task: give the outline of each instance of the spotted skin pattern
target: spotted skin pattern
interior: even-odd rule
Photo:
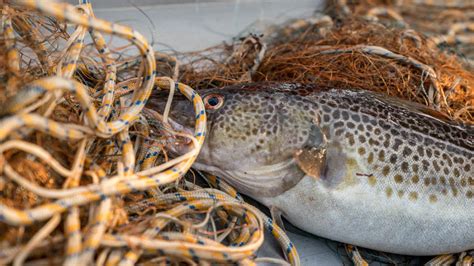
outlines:
[[[224,104],[216,110],[208,110],[208,135],[194,167],[222,177],[241,192],[253,197],[266,205],[279,208],[287,219],[299,227],[314,234],[343,242],[388,252],[415,255],[430,255],[459,252],[474,248],[474,171],[474,131],[472,126],[458,124],[449,121],[439,113],[420,105],[361,90],[321,88],[310,85],[271,83],[255,83],[199,92],[205,100],[210,93],[223,95]],[[321,149],[325,160],[314,161],[320,171],[318,176],[307,175],[295,162],[295,155],[300,150]],[[186,126],[185,114],[191,112],[177,102],[170,115]]]
[[[385,192],[388,198],[394,197],[407,198],[413,201],[421,200],[432,203],[449,198],[463,202],[473,197],[474,183],[471,167],[474,163],[473,148],[473,135],[455,125],[435,119],[428,119],[425,115],[392,105],[388,105],[379,97],[364,92],[346,91],[329,91],[314,97],[315,101],[319,103],[322,117],[321,126],[327,131],[329,139],[338,141],[348,150],[349,160],[356,160],[366,168],[366,172],[358,173],[360,182],[365,182],[376,190]],[[370,105],[362,104],[369,101]]]
[[[245,143],[250,154],[257,154],[257,163],[271,164],[280,160],[274,154],[289,154],[307,143],[311,125],[319,122],[319,126],[329,140],[344,147],[349,162],[361,164],[364,171],[356,173],[358,182],[366,183],[373,189],[385,193],[387,197],[407,197],[412,200],[422,200],[433,203],[450,197],[461,201],[473,198],[474,184],[471,167],[474,163],[473,150],[473,135],[459,125],[432,117],[411,109],[424,107],[401,101],[399,106],[389,104],[383,96],[363,91],[330,89],[326,90],[316,90],[308,86],[300,86],[285,84],[269,88],[255,88],[251,85],[226,89],[225,105],[215,115],[212,125],[210,148],[214,150],[229,143],[229,139],[237,139]],[[273,141],[267,141],[268,136],[272,137]],[[402,107],[408,103],[410,108]],[[221,136],[213,138],[212,134]],[[334,183],[334,179],[327,182]]]

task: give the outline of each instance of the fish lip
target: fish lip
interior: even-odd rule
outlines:
[[[192,129],[184,126],[177,122],[172,119],[173,118],[168,117],[168,122],[170,126],[171,126],[173,130],[179,132],[191,135],[195,134],[194,133]]]
[[[162,123],[165,125],[165,129],[162,129],[162,134],[167,135],[172,139],[177,140],[166,144],[166,148],[176,155],[182,155],[187,153],[193,150],[193,145],[192,140],[183,136],[177,136],[171,132],[166,129],[166,123]],[[173,131],[187,135],[194,136],[193,130],[180,124],[172,119],[168,117],[168,121],[167,122]],[[177,137],[186,140],[184,143],[178,140]]]
[[[194,132],[191,128],[184,126],[168,116],[165,122],[163,115],[154,110],[149,108],[145,108],[144,112],[148,118],[154,120],[159,121],[159,125],[157,128],[158,132],[166,138],[166,143],[165,141],[164,147],[172,153],[179,156],[188,153],[194,149],[193,145],[192,140],[183,136],[177,136],[176,133],[180,133],[184,135],[194,136]],[[179,141],[183,139],[187,141]]]

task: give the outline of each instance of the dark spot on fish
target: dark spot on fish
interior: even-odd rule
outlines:
[[[391,129],[390,132],[393,136],[397,136],[401,134],[400,133],[397,129]]]
[[[364,123],[368,123],[370,119],[369,116],[365,115],[362,115],[362,120]]]
[[[329,105],[329,106],[334,108],[338,106],[337,105],[334,101],[330,100],[328,102],[327,100],[327,105]]]
[[[429,163],[427,160],[422,160],[421,162],[423,166],[423,171],[427,171],[430,164]]]
[[[426,146],[430,146],[434,144],[434,141],[430,138],[426,138],[425,137],[424,142]]]
[[[392,147],[395,151],[398,151],[399,148],[403,143],[400,139],[396,138],[394,139],[394,143]]]
[[[385,165],[382,170],[382,172],[384,176],[388,176],[388,175],[390,171],[390,166],[386,165]]]
[[[466,197],[470,199],[473,198],[473,192],[469,190],[469,191],[466,192]]]
[[[424,181],[425,186],[429,186],[430,184],[430,178],[426,177],[425,176]]]
[[[444,150],[446,146],[444,143],[439,142],[437,143],[436,144],[436,145],[439,149]]]
[[[402,183],[403,181],[403,177],[399,174],[398,174],[394,176],[394,179],[396,183]]]
[[[387,130],[388,130],[392,127],[389,125],[391,124],[385,123],[383,120],[381,124],[380,122],[382,129]],[[398,135],[398,132],[395,134],[393,135]]]
[[[453,186],[455,185],[455,181],[453,177],[450,177],[449,179],[449,183],[452,187]]]
[[[348,138],[349,143],[352,147],[355,143],[354,136],[351,134]]]
[[[401,199],[403,197],[404,193],[404,191],[403,190],[399,190],[398,193],[398,195]]]
[[[325,122],[329,122],[330,120],[330,116],[328,114],[324,114],[323,117],[323,121]]]
[[[374,157],[373,152],[370,152],[368,158],[368,163],[371,164],[373,163],[373,159]]]
[[[452,166],[452,161],[450,157],[445,153],[444,154],[443,152],[442,157],[444,160],[445,161],[447,162],[448,166]]]
[[[429,148],[427,148],[426,151],[426,156],[429,158],[433,157],[432,156],[432,150]]]
[[[455,198],[458,194],[458,189],[456,187],[452,186],[451,187],[452,193]]]
[[[407,162],[405,161],[401,164],[401,168],[403,172],[407,173],[408,171],[409,166]]]
[[[449,173],[449,169],[445,167],[443,170],[443,171],[447,176]]]
[[[334,127],[337,128],[345,126],[343,125],[345,124],[341,121],[337,121],[339,122],[334,123]]]
[[[369,141],[368,141],[370,145],[375,146],[379,146],[380,144],[380,142],[372,138],[369,138]]]
[[[388,148],[390,145],[390,140],[388,139],[386,139],[383,144],[385,148]]]
[[[453,170],[453,174],[455,177],[459,177],[460,176],[460,172],[458,168],[456,168]]]
[[[354,120],[355,122],[359,122],[360,120],[360,116],[356,114],[354,114],[351,116],[352,120]]]
[[[348,120],[349,119],[349,115],[348,112],[343,110],[342,112],[341,110],[341,115],[344,120]]]
[[[410,200],[415,201],[416,201],[418,197],[418,193],[413,191],[414,192],[410,192],[409,197]]]
[[[412,150],[406,146],[405,146],[402,153],[403,153],[404,156],[409,156],[412,152]]]
[[[443,176],[440,177],[440,182],[442,185],[446,185],[446,178]]]
[[[382,161],[382,163],[385,159],[385,152],[384,150],[380,150],[380,153],[379,151],[378,157],[379,161]]]
[[[397,155],[395,154],[391,154],[389,159],[390,163],[395,164],[397,160]],[[382,149],[381,152],[383,151]],[[380,157],[380,154],[379,155]]]
[[[326,113],[330,113],[331,112],[331,108],[326,105],[322,105],[322,110]]]

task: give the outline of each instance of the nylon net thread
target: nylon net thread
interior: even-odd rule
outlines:
[[[153,51],[143,36],[131,28],[95,18],[89,0],[82,1],[76,6],[48,1],[22,1],[7,2],[1,6],[2,28],[0,42],[1,55],[0,70],[0,213],[0,264],[28,264],[104,265],[132,265],[138,263],[163,264],[190,264],[231,263],[256,264],[255,254],[263,241],[263,227],[268,228],[284,248],[291,263],[298,264],[298,254],[282,230],[255,207],[245,203],[235,190],[216,177],[204,176],[210,185],[202,187],[183,178],[196,158],[205,136],[206,118],[201,97],[190,87],[177,81],[179,63],[174,57]],[[153,89],[176,91],[185,95],[193,106],[197,115],[194,134],[177,133],[169,127],[166,116],[143,108]],[[195,147],[188,153],[176,158],[169,158],[165,146],[185,139]],[[114,46],[114,38],[126,39],[130,45]]]
[[[152,50],[141,36],[132,29],[95,19],[87,0],[77,7],[30,1],[16,1],[2,7],[2,20],[0,70],[0,124],[0,181],[1,193],[0,202],[1,262],[71,264],[86,263],[130,265],[136,263],[197,263],[226,262],[255,263],[255,252],[261,244],[264,226],[278,239],[292,264],[300,263],[296,249],[276,224],[253,207],[244,203],[237,193],[217,177],[207,176],[207,182],[220,190],[201,187],[180,177],[189,169],[196,154],[191,154],[170,162],[164,144],[178,139],[172,131],[150,122],[162,119],[162,115],[141,110],[152,88],[170,89],[175,84],[177,90],[191,98],[198,113],[203,109],[198,96],[188,87],[214,87],[243,82],[268,80],[314,83],[324,86],[350,87],[380,91],[432,106],[456,120],[469,123],[473,121],[473,78],[469,63],[439,50],[440,36],[426,37],[406,25],[398,26],[400,16],[390,14],[387,20],[374,3],[361,3],[357,12],[352,5],[339,7],[338,16],[317,16],[309,20],[296,20],[284,25],[271,27],[265,35],[248,35],[233,44],[210,48],[200,53],[180,54],[178,59]],[[446,40],[466,40],[462,26],[454,27],[452,22],[447,29],[438,33]],[[196,121],[195,136],[185,136],[199,147],[206,121]],[[101,34],[127,39],[132,45],[117,47]],[[344,12],[344,7],[357,15],[370,14],[362,19]]]
[[[438,27],[436,32],[420,32],[415,29],[426,30],[420,26],[415,27],[407,22],[422,23],[426,18],[416,20],[415,16],[409,18],[404,10],[414,11],[421,8],[451,11],[460,9],[462,4],[469,4],[469,1],[454,3],[449,8],[436,6],[429,1],[419,1],[420,5],[406,0],[403,5],[384,1],[359,1],[355,3],[330,3],[325,11],[332,16],[320,14],[308,19],[293,20],[283,26],[276,26],[264,32],[263,36],[251,35],[236,39],[233,43],[216,46],[197,53],[182,54],[183,68],[181,80],[196,87],[218,87],[242,82],[275,81],[309,83],[317,84],[323,87],[343,87],[376,91],[427,105],[440,111],[458,122],[472,124],[474,120],[474,74],[468,47],[472,47],[472,25],[474,17],[462,21],[448,20],[448,23],[430,22],[444,27]]]

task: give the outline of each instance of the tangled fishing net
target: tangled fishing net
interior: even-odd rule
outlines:
[[[388,18],[373,11],[378,1],[359,1],[351,5],[352,9],[357,9],[357,13],[372,12],[370,17],[352,14],[349,7],[338,2],[329,4],[328,14],[334,13],[333,17],[319,14],[310,19],[293,21],[281,26],[276,26],[265,31],[263,36],[253,35],[245,36],[230,44],[225,44],[210,48],[199,53],[192,53],[182,56],[183,70],[180,80],[194,87],[216,87],[243,82],[272,81],[311,83],[327,87],[356,88],[381,92],[431,106],[457,121],[469,123],[474,123],[474,72],[467,54],[463,54],[460,49],[457,54],[445,52],[438,47],[437,41],[447,39],[439,35],[432,36],[416,31],[403,21],[403,17],[394,11]],[[434,25],[444,25],[448,35],[465,42],[466,49],[474,47],[470,33],[474,17],[470,17],[469,22],[462,22],[471,28],[450,32],[450,28],[460,27],[460,24],[441,24],[431,21]],[[418,5],[405,3],[399,7],[408,10],[426,10],[423,5]],[[472,3],[466,11],[466,17],[473,8]],[[379,19],[376,15],[382,16],[385,20]],[[471,2],[465,0],[466,6]]]
[[[469,123],[474,122],[474,78],[469,60],[461,60],[462,54],[472,55],[464,43],[470,39],[460,28],[428,30],[404,17],[370,11],[377,1],[358,4],[337,2],[333,7],[334,16],[318,15],[308,20],[296,20],[284,25],[270,27],[263,36],[254,34],[238,39],[232,44],[213,47],[204,51],[178,55],[178,59],[152,50],[142,35],[130,28],[95,18],[89,2],[85,0],[78,6],[42,1],[19,0],[8,2],[1,7],[0,70],[0,264],[94,264],[120,265],[173,263],[178,264],[242,263],[251,265],[259,261],[254,255],[263,241],[263,227],[269,229],[279,242],[291,264],[299,264],[298,253],[282,230],[256,208],[246,203],[235,190],[217,177],[189,170],[199,151],[205,136],[206,119],[203,104],[198,94],[190,88],[216,87],[250,81],[288,81],[380,91],[429,105],[456,120]],[[174,93],[183,93],[194,106],[196,114],[195,134],[179,132],[169,123],[168,112]],[[167,106],[163,114],[143,108],[153,89],[169,91]],[[191,142],[195,148],[178,158],[169,158],[166,146]],[[452,43],[455,53],[440,51],[440,36],[457,40]],[[114,37],[129,40],[130,45],[114,46]],[[382,22],[398,22],[404,18],[404,25],[390,25]],[[204,183],[195,182],[196,174],[202,177]],[[396,7],[409,10],[409,4]],[[415,30],[428,31],[425,36]],[[469,5],[468,22],[472,20]]]
[[[87,265],[91,263],[113,265],[176,263],[196,264],[240,262],[246,264],[254,264],[256,251],[263,242],[263,228],[267,225],[285,248],[292,263],[298,263],[298,257],[284,233],[257,209],[245,203],[235,191],[216,177],[204,176],[210,185],[205,188],[182,177],[190,168],[196,157],[204,140],[206,121],[204,107],[200,97],[188,86],[176,81],[179,63],[172,57],[154,52],[142,35],[130,28],[95,18],[90,3],[86,0],[77,6],[46,1],[25,1],[11,1],[1,6],[2,34],[0,45],[2,53],[0,68],[0,209],[0,264],[50,264]],[[176,132],[168,122],[167,111],[162,115],[150,110],[143,112],[143,108],[154,87],[169,91],[169,99],[178,91],[188,97],[196,112],[195,134]],[[194,149],[178,158],[168,158],[165,146],[180,141],[191,143]],[[130,45],[119,47],[111,46],[110,36],[129,40]],[[167,110],[172,103],[168,99]]]

